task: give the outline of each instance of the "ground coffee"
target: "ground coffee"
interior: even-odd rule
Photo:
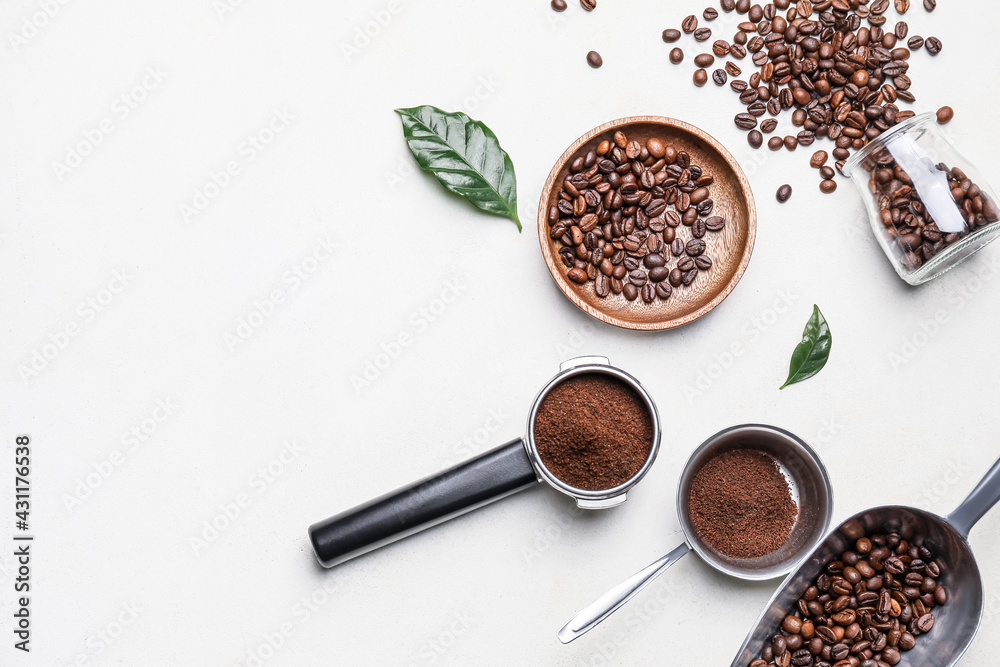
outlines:
[[[645,402],[633,388],[613,376],[597,373],[588,373],[570,377],[551,389],[543,399],[536,414],[533,431],[538,451],[544,465],[555,477],[576,488],[587,490],[604,490],[623,484],[637,473],[650,454],[653,437],[653,423]]]
[[[762,556],[778,549],[788,538],[798,513],[796,505],[791,496],[788,483],[773,457],[759,450],[738,449],[724,452],[708,460],[694,476],[689,494],[689,503],[692,523],[699,537],[721,553],[734,558],[750,558]]]

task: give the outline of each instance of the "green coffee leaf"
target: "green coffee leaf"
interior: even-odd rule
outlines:
[[[828,360],[832,344],[832,336],[828,324],[816,304],[814,310],[805,327],[802,340],[796,347],[791,357],[788,377],[786,381],[779,389],[812,377],[824,367]]]

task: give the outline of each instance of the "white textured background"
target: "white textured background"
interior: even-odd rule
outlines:
[[[997,458],[999,245],[920,290],[898,280],[865,228],[860,198],[843,179],[835,196],[821,196],[806,151],[753,152],[731,121],[739,106],[730,90],[690,85],[694,40],[684,39],[687,63],[671,67],[659,33],[704,4],[601,0],[598,11],[553,13],[546,2],[283,2],[65,3],[15,0],[0,5],[0,176],[0,441],[0,540],[10,545],[13,436],[33,437],[33,651],[25,657],[12,649],[13,548],[0,546],[0,664],[77,665],[727,665],[777,582],[750,584],[727,578],[690,556],[587,637],[562,647],[555,632],[579,607],[681,541],[673,503],[675,481],[692,448],[722,427],[746,421],[772,422],[800,434],[821,452],[836,485],[836,521],[871,504],[908,503],[946,514]],[[539,190],[554,160],[575,137],[612,117],[666,114],[694,122],[719,138],[744,165],[757,197],[759,225],[755,252],[741,285],[715,312],[682,330],[655,335],[620,331],[587,318],[556,291],[540,258],[533,222]],[[542,487],[330,571],[317,567],[305,536],[308,524],[521,434],[531,399],[562,359],[582,353],[601,353],[640,378],[655,398],[666,424],[661,458],[624,507],[578,516],[567,498]],[[943,2],[932,16],[913,3],[910,33],[940,36],[945,49],[936,60],[921,51],[911,61],[918,111],[953,105],[952,140],[997,185],[1000,139],[993,125],[1000,89],[990,60],[1000,13],[998,4]],[[504,219],[477,213],[413,168],[393,107],[427,104],[466,111],[490,125],[516,164],[524,234]],[[974,529],[971,542],[984,568],[988,607],[982,630],[963,664],[986,667],[1000,650],[1000,510]],[[831,361],[816,379],[777,391],[813,302],[827,314],[835,339]],[[357,391],[351,380],[403,333],[411,339],[369,385]],[[53,166],[90,135],[101,141],[68,173]],[[216,197],[186,222],[181,209],[207,190]],[[207,185],[231,161],[239,172],[217,191]],[[737,17],[725,14],[711,27],[730,40]],[[604,55],[605,67],[591,71],[583,57],[593,47]],[[21,377],[36,353],[51,356],[35,376]],[[780,207],[773,192],[787,180],[795,195]],[[238,344],[226,343],[246,318],[255,322]],[[348,54],[360,30],[375,34]],[[438,299],[450,288],[458,295],[442,309]],[[281,289],[280,303],[260,306]]]

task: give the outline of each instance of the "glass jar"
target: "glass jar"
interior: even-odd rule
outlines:
[[[947,271],[991,242],[1000,233],[998,200],[979,172],[950,144],[932,112],[912,117],[872,140],[844,164],[843,173],[852,179],[862,193],[875,236],[900,277],[911,285],[919,285]]]

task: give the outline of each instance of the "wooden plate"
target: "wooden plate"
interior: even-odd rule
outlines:
[[[756,226],[755,204],[747,178],[733,157],[716,139],[697,127],[676,119],[654,116],[640,116],[619,119],[602,125],[583,135],[567,149],[554,166],[543,188],[538,210],[538,231],[542,254],[553,278],[560,289],[574,304],[595,318],[619,327],[641,330],[665,330],[685,325],[703,316],[721,303],[737,285],[749,262],[755,240]],[[566,278],[567,268],[557,254],[562,243],[549,237],[548,210],[558,202],[562,184],[569,174],[569,165],[576,156],[582,156],[606,139],[610,141],[617,130],[645,145],[646,140],[653,137],[688,153],[693,163],[715,178],[709,189],[715,205],[710,215],[720,215],[727,221],[724,230],[707,233],[703,239],[707,246],[705,253],[715,263],[710,270],[700,272],[692,285],[677,287],[667,301],[657,299],[648,305],[640,299],[630,302],[623,295],[611,293],[605,298],[597,297],[593,280],[580,286]],[[682,225],[676,228],[678,237],[686,241],[692,238],[690,227]],[[677,263],[668,254],[668,268]]]

